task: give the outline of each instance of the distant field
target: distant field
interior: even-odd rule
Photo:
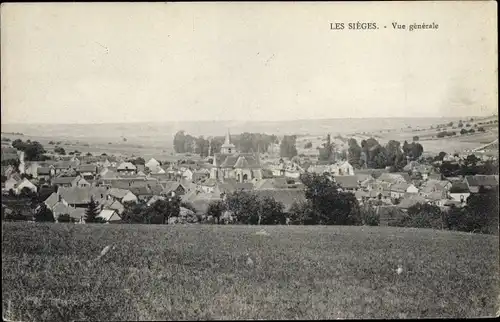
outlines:
[[[363,318],[471,317],[493,316],[497,310],[499,285],[499,237],[422,229],[404,229],[385,227],[264,227],[269,236],[255,234],[261,227],[237,226],[197,226],[93,225],[2,223],[2,302],[4,315],[11,320],[160,320],[229,319],[316,319]],[[92,264],[86,261],[96,258],[106,245],[115,245],[114,249]],[[395,273],[399,263],[404,267],[402,274]],[[254,264],[248,264],[247,252]]]

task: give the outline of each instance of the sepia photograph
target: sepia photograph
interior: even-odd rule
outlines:
[[[478,318],[500,316],[500,291],[497,2],[489,1],[215,2],[121,2],[1,3],[1,67],[2,321],[127,321]]]

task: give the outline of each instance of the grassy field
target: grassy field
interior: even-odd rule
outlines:
[[[307,319],[445,317],[466,317],[493,316],[498,308],[499,274],[498,237],[438,231],[379,227],[265,227],[268,235],[255,234],[261,227],[226,226],[86,225],[2,223],[2,301],[4,317],[15,321],[42,320],[150,320],[239,319]],[[99,259],[95,260],[107,244],[115,247]],[[395,273],[399,263],[404,268],[401,274]],[[254,264],[247,263],[249,256]]]

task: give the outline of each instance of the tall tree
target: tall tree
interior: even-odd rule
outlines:
[[[90,223],[100,222],[100,221],[97,217],[99,213],[99,206],[97,202],[95,201],[93,197],[91,197],[91,199],[85,211],[85,222]]]
[[[362,151],[361,147],[357,143],[356,139],[352,138],[348,140],[348,161],[352,166],[356,168],[360,168],[362,166],[361,155]]]
[[[281,142],[280,147],[280,156],[283,157],[291,158],[297,155],[296,142],[296,136],[294,135],[290,135],[292,136],[285,135]]]

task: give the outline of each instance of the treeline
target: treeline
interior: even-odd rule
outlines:
[[[417,204],[409,208],[407,212],[399,216],[388,225],[402,227],[427,228],[489,234],[498,235],[499,222],[498,211],[498,189],[492,190],[482,190],[478,193],[471,194],[468,198],[464,207],[459,207],[451,206],[448,211],[442,211],[440,207],[434,205],[424,204]]]
[[[173,142],[176,153],[194,153],[204,157],[216,153],[220,153],[221,147],[225,140],[225,136],[217,136],[209,139],[202,136],[195,137],[185,133],[185,131],[179,131],[175,134]],[[258,152],[266,152],[271,144],[275,144],[279,142],[277,136],[259,133],[253,133],[245,132],[238,135],[231,136],[231,143],[234,144],[238,151],[243,153]]]
[[[449,161],[443,161],[439,167],[441,175],[445,177],[470,176],[468,175],[498,175],[498,170],[499,168],[498,161],[488,160],[484,162],[480,162],[481,160],[472,154],[466,157],[462,163],[458,163]],[[443,152],[436,157],[438,161],[440,156],[445,152]],[[443,157],[439,160],[442,161]]]
[[[424,151],[422,145],[414,140],[411,144],[406,141],[401,145],[400,141],[391,140],[384,146],[378,142],[375,138],[370,138],[366,140],[362,140],[360,146],[357,142],[356,139],[352,138],[348,140],[348,160],[351,165],[356,168],[365,167],[379,169],[387,167],[391,167],[395,171],[400,171],[407,163],[407,158],[411,161],[420,158]]]
[[[37,141],[32,141],[28,139],[27,141],[22,141],[21,139],[17,139],[11,142],[13,148],[24,152],[24,156],[25,160],[30,161],[44,161],[50,158],[44,155],[46,152],[43,146]]]

